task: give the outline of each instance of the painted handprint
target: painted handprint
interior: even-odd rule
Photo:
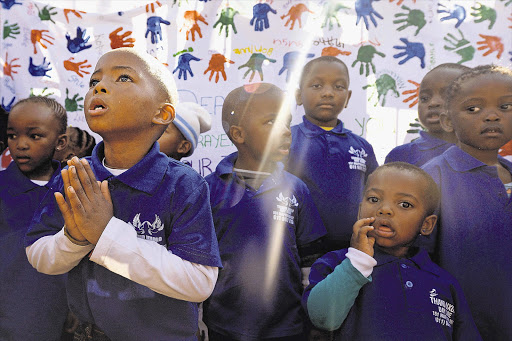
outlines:
[[[265,3],[259,3],[253,6],[253,16],[250,21],[250,25],[253,26],[255,31],[262,31],[269,28],[268,12],[275,14],[277,14],[277,11],[271,8],[269,4]]]
[[[397,98],[399,97],[399,93],[397,89],[396,82],[390,75],[386,74],[382,74],[376,81],[374,84],[370,84],[363,86],[364,91],[365,90],[371,87],[376,88],[378,96],[377,100],[374,105],[375,106],[379,105],[379,101],[381,101],[381,106],[385,106],[387,93],[391,90],[393,95]],[[374,91],[369,98],[370,99],[375,95]]]
[[[76,38],[72,39],[71,39],[69,34],[67,33],[66,32],[67,46],[68,50],[73,53],[77,53],[83,50],[90,48],[93,44],[86,45],[90,38],[90,36],[86,36],[86,29],[82,30],[79,26],[76,30],[77,34]]]
[[[361,63],[360,68],[360,75],[362,75],[364,71],[364,67],[366,67],[366,76],[368,76],[370,71],[370,65],[374,74],[375,72],[375,66],[372,61],[374,56],[378,55],[382,57],[386,57],[384,53],[377,51],[375,47],[371,45],[367,45],[359,47],[358,54],[356,60],[352,64],[352,68],[359,62]]]
[[[145,34],[145,38],[147,38],[148,34],[151,33],[151,40],[152,44],[156,44],[158,42],[158,38],[160,38],[160,42],[163,38],[162,37],[162,32],[160,24],[170,25],[170,22],[160,17],[156,16],[152,16],[147,19],[147,29]]]
[[[474,47],[470,45],[470,42],[464,38],[463,32],[459,29],[460,38],[456,38],[453,34],[449,33],[447,35],[444,39],[447,43],[443,48],[448,51],[452,51],[458,54],[462,58],[456,63],[460,64],[472,60],[476,51]]]
[[[500,0],[501,2],[505,2],[505,6],[507,6],[511,4],[512,4],[512,0]]]
[[[83,104],[79,104],[78,102],[83,100],[83,97],[78,97],[80,93],[76,93],[72,98],[69,98],[69,90],[70,89],[66,88],[65,108],[67,112],[73,112],[78,111],[83,109]]]
[[[421,123],[420,123],[418,118],[415,118],[414,121],[409,124],[410,130],[409,128],[406,132],[409,134],[417,134],[421,131],[425,131],[426,130]]]
[[[86,68],[90,68],[92,64],[83,65],[87,63],[87,59],[81,62],[73,62],[74,58],[72,57],[63,62],[64,66],[66,70],[75,72],[78,76],[83,78],[83,74],[90,74],[90,72],[83,70]]]
[[[421,68],[425,68],[425,49],[423,44],[418,42],[410,42],[405,38],[399,38],[406,46],[393,46],[393,48],[400,50],[405,50],[392,56],[395,58],[400,58],[404,56],[406,57],[399,62],[399,66],[405,63],[412,58],[416,57],[420,59]]]
[[[489,24],[488,29],[492,29],[496,21],[497,15],[496,10],[490,7],[478,3],[476,7],[470,7],[475,11],[470,14],[475,17],[475,23],[479,23],[488,20]]]
[[[321,26],[321,28],[323,28],[328,25],[329,25],[329,30],[332,30],[334,20],[335,22],[336,20],[337,27],[341,27],[340,23],[337,16],[338,11],[342,10],[343,9],[349,9],[349,7],[347,7],[337,2],[327,1],[329,2],[326,2],[323,8],[323,13],[324,21]]]
[[[202,60],[198,58],[189,53],[185,53],[180,55],[178,59],[178,63],[177,67],[173,70],[173,74],[178,70],[179,70],[178,79],[181,79],[182,75],[184,80],[187,80],[187,72],[191,74],[190,75],[192,78],[194,76],[190,66],[190,61],[198,61]]]
[[[228,37],[229,33],[229,26],[231,26],[235,35],[237,32],[234,22],[234,16],[239,13],[239,12],[230,7],[229,7],[222,9],[219,19],[217,20],[213,26],[213,28],[217,28],[217,25],[221,24],[219,31],[219,36],[224,28],[225,28],[226,37]]]
[[[34,47],[34,54],[37,54],[36,43],[39,43],[43,48],[47,49],[47,47],[43,42],[43,41],[51,45],[55,44],[49,39],[55,40],[54,39],[54,38],[48,34],[47,35],[48,30],[31,30],[31,41]]]
[[[19,35],[20,33],[20,28],[17,23],[12,24],[10,25],[8,24],[8,20],[5,20],[3,27],[3,39],[10,38],[16,39],[15,35]]]
[[[421,10],[412,10],[408,7],[404,5],[400,8],[408,12],[404,13],[399,13],[395,14],[395,18],[400,18],[393,21],[394,24],[404,24],[398,28],[397,31],[401,31],[410,26],[413,26],[417,27],[416,31],[414,35],[416,36],[419,32],[426,24],[425,15]],[[401,18],[399,17],[407,17],[405,18]]]
[[[406,95],[410,96],[403,100],[403,103],[408,103],[406,102],[413,101],[409,104],[409,108],[411,108],[417,104],[419,100],[419,91],[420,83],[410,80],[407,81],[415,86],[415,88],[414,89],[408,90],[402,92],[402,95]]]
[[[220,54],[217,53],[212,55],[207,69],[204,72],[205,75],[210,70],[210,74],[209,81],[211,81],[214,72],[216,76],[215,81],[217,83],[219,79],[219,73],[221,73],[223,77],[223,78],[226,82],[227,77],[224,68],[224,63],[228,62],[229,63],[234,64],[234,61],[227,59],[224,55]]]
[[[35,96],[44,97],[48,97],[55,94],[53,92],[47,88],[49,87],[45,87],[40,91],[37,92],[39,93],[35,93],[33,88],[30,89],[30,93],[29,97],[37,97]]]
[[[7,76],[14,80],[13,75],[13,74],[17,74],[17,71],[14,69],[20,67],[22,66],[19,64],[14,64],[13,66],[13,63],[20,59],[18,58],[13,58],[10,62],[8,59],[8,52],[6,52],[6,57],[5,62],[3,66],[3,72],[4,76]]]
[[[56,8],[54,7],[49,7],[49,5],[44,6],[42,9],[38,9],[40,8],[36,5],[38,4],[34,4],[36,7],[38,11],[38,16],[40,17],[41,21],[50,21],[54,23],[55,25],[55,21],[54,21],[51,16],[57,14],[57,11],[51,12]]]
[[[299,28],[302,28],[302,24],[301,19],[303,12],[315,13],[310,10],[309,10],[305,4],[301,3],[295,5],[290,8],[287,14],[281,16],[281,19],[284,19],[285,17],[289,17],[284,25],[286,28],[291,21],[290,30],[293,30],[296,20],[299,24]]]
[[[71,13],[75,15],[77,17],[81,19],[82,18],[81,14],[83,14],[87,13],[83,11],[79,11],[72,9],[65,8],[63,11],[67,22],[68,24],[69,22],[68,14]]]
[[[293,51],[286,53],[283,57],[283,65],[278,74],[279,75],[281,75],[284,71],[288,72],[286,74],[286,79],[287,83],[289,81],[290,73],[295,67],[302,54],[300,51]],[[309,53],[304,57],[309,58],[315,57],[313,53]]]
[[[373,9],[372,3],[375,1],[381,1],[379,0],[356,0],[355,5],[356,15],[357,13],[356,25],[358,25],[361,18],[363,18],[364,23],[367,30],[368,30],[368,16],[374,25],[377,28],[377,23],[373,15],[380,19],[384,19],[381,15]]]
[[[351,54],[351,52],[349,51],[343,51],[337,48],[332,46],[329,46],[322,49],[321,56],[334,56],[343,55],[347,56]]]
[[[181,32],[183,28],[186,28],[186,40],[189,40],[189,33],[193,34],[192,35],[192,41],[195,41],[195,33],[196,31],[201,39],[202,35],[201,30],[198,24],[198,21],[200,21],[207,25],[209,25],[208,24],[205,19],[201,14],[194,10],[190,10],[192,11],[185,11],[184,15],[184,19],[185,21],[180,31]]]
[[[123,29],[123,27],[120,27],[113,31],[109,34],[110,44],[111,48],[114,49],[122,47],[132,47],[134,46],[135,38],[129,37],[132,33],[132,31],[127,31],[123,34],[119,34]]]
[[[441,18],[440,20],[443,21],[453,19],[457,20],[457,23],[455,24],[455,28],[458,28],[466,18],[466,13],[465,8],[459,5],[454,5],[454,7],[450,9],[449,9],[444,5],[438,2],[438,6],[441,8],[437,10],[437,13],[447,13],[447,15],[446,16]]]
[[[146,4],[146,12],[149,13],[151,8],[151,13],[155,13],[155,4],[159,7],[163,6],[162,5],[159,1],[155,1],[154,3]]]
[[[42,63],[39,65],[34,65],[33,62],[33,58],[29,56],[29,65],[28,70],[31,75],[37,77],[41,77],[46,76],[50,78],[52,77],[46,74],[49,71],[53,69],[50,67],[50,62],[46,62],[46,57],[44,57]]]
[[[502,42],[500,37],[495,36],[491,36],[479,34],[479,36],[483,38],[485,40],[479,41],[477,43],[478,45],[482,45],[477,49],[479,50],[483,50],[487,49],[489,50],[482,54],[485,56],[497,51],[498,52],[497,57],[499,60],[504,50],[504,46]]]
[[[271,59],[266,57],[266,56],[261,53],[253,53],[250,57],[248,61],[244,64],[238,67],[239,70],[244,67],[247,67],[248,69],[244,75],[243,78],[244,80],[248,73],[252,71],[249,81],[250,83],[253,79],[256,71],[257,71],[260,77],[260,80],[263,81],[264,80],[263,76],[262,65],[264,61],[269,61],[267,62],[275,63],[276,61],[275,59]]]
[[[0,4],[3,6],[1,7],[8,10],[13,6],[17,4],[18,5],[22,5],[22,3],[15,0],[0,0]]]

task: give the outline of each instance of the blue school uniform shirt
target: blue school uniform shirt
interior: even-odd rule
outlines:
[[[119,176],[114,176],[102,165],[104,146],[101,141],[93,151],[92,157],[87,158],[97,179],[108,181],[114,209],[114,216],[133,225],[139,237],[166,246],[173,254],[191,262],[216,267],[221,266],[209,202],[209,193],[207,184],[193,169],[160,153],[158,143],[154,144],[146,156],[135,165]],[[198,325],[198,304],[167,297],[108,270],[84,257],[79,264],[68,273],[68,298],[71,309],[81,322],[95,323],[112,340],[194,340]],[[57,233],[65,223],[52,195],[43,202],[42,209],[36,213],[26,240],[27,246],[43,236]],[[57,190],[62,190],[63,184],[60,176],[55,184]]]
[[[431,175],[439,186],[441,193],[441,203],[436,250],[436,255],[441,266],[451,272],[458,280],[463,288],[472,311],[477,327],[485,340],[512,340],[512,286],[510,282],[512,278],[512,263],[509,259],[510,255],[509,249],[512,244],[512,200],[507,196],[505,187],[498,175],[497,168],[486,165],[454,145],[444,153],[423,166],[423,169]],[[512,171],[512,163],[499,156],[499,161],[507,170]]]
[[[327,230],[327,240],[329,250],[345,248],[349,246],[352,232],[352,227],[357,218],[358,208],[362,198],[363,190],[367,177],[378,165],[371,145],[363,138],[344,128],[342,121],[329,132],[312,123],[303,116],[303,123],[292,127],[292,142],[287,166],[287,170],[305,182],[318,209],[323,222]]]
[[[377,263],[367,284],[363,285],[354,303],[341,327],[334,332],[334,340],[377,340],[381,341],[388,340],[457,340],[466,341],[481,340],[472,318],[467,302],[460,286],[454,277],[431,261],[426,250],[416,248],[411,257],[399,258],[385,253],[376,246],[374,257]],[[307,307],[307,301],[312,289],[334,271],[346,258],[347,249],[328,252],[316,261],[312,266],[309,278],[310,282],[304,293],[303,304]]]
[[[208,327],[217,332],[238,339],[249,340],[297,335],[303,332],[305,315],[301,307],[302,284],[298,248],[317,239],[325,234],[325,230],[305,184],[298,178],[283,170],[283,165],[279,163],[277,170],[264,180],[260,188],[254,191],[235,175],[233,168],[238,154],[235,152],[221,161],[214,172],[206,177],[211,191],[211,203],[215,228],[218,238],[223,267],[219,272],[219,277],[212,296],[205,302],[203,318]]]
[[[454,144],[435,137],[424,131],[419,131],[420,137],[409,143],[396,147],[386,156],[385,163],[400,161],[409,163],[420,167],[435,157],[440,155]]]
[[[38,207],[41,200],[49,189],[50,185],[40,186],[34,183],[21,172],[15,162],[12,162],[5,171],[0,171],[0,340],[60,340],[64,323],[68,310],[65,287],[65,276],[51,276],[40,273],[32,267],[27,258],[23,241],[33,215]],[[60,173],[60,165],[57,161],[53,163],[55,170],[49,183]]]

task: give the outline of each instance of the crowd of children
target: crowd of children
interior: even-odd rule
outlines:
[[[304,66],[294,101],[304,107],[303,123],[291,127],[290,96],[273,84],[257,83],[238,87],[226,95],[222,110],[222,127],[238,151],[225,157],[206,179],[178,160],[194,153],[199,135],[211,128],[210,114],[196,103],[178,103],[176,84],[168,69],[146,53],[127,47],[106,52],[97,62],[83,106],[89,128],[103,139],[97,145],[89,133],[67,125],[66,111],[53,99],[33,96],[15,103],[8,116],[0,112],[7,134],[1,146],[7,147],[13,160],[0,176],[0,340],[189,340],[205,339],[198,331],[198,323],[205,321],[208,340],[482,340],[512,340],[512,266],[505,261],[507,247],[512,241],[512,164],[498,155],[498,150],[512,138],[512,70],[491,65],[470,68],[456,64],[441,64],[425,75],[419,89],[418,117],[425,129],[416,141],[394,148],[379,167],[370,143],[345,128],[338,116],[348,105],[351,96],[349,70],[339,58],[326,56],[311,60]]]

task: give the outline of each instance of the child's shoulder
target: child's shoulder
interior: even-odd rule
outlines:
[[[341,249],[329,252],[325,254],[316,260],[312,267],[317,271],[322,272],[332,272],[336,266],[340,264],[347,258],[346,255],[349,249]]]
[[[168,157],[169,162],[168,166],[166,170],[166,177],[173,180],[172,182],[177,186],[197,186],[206,185],[205,179],[196,171],[188,165]]]

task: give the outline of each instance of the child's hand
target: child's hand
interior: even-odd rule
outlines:
[[[369,225],[375,221],[374,216],[369,218],[364,218],[357,221],[353,226],[353,233],[351,239],[351,247],[355,248],[373,257],[374,253],[374,249],[375,237],[369,237],[367,234],[375,228],[373,226]]]
[[[78,229],[76,225],[71,207],[62,194],[56,191],[55,196],[56,200],[65,222],[65,227],[70,236],[80,242],[87,240],[83,235]],[[62,169],[61,174],[64,185],[64,191],[69,201],[69,190],[70,186],[69,175],[69,171],[66,169]]]

